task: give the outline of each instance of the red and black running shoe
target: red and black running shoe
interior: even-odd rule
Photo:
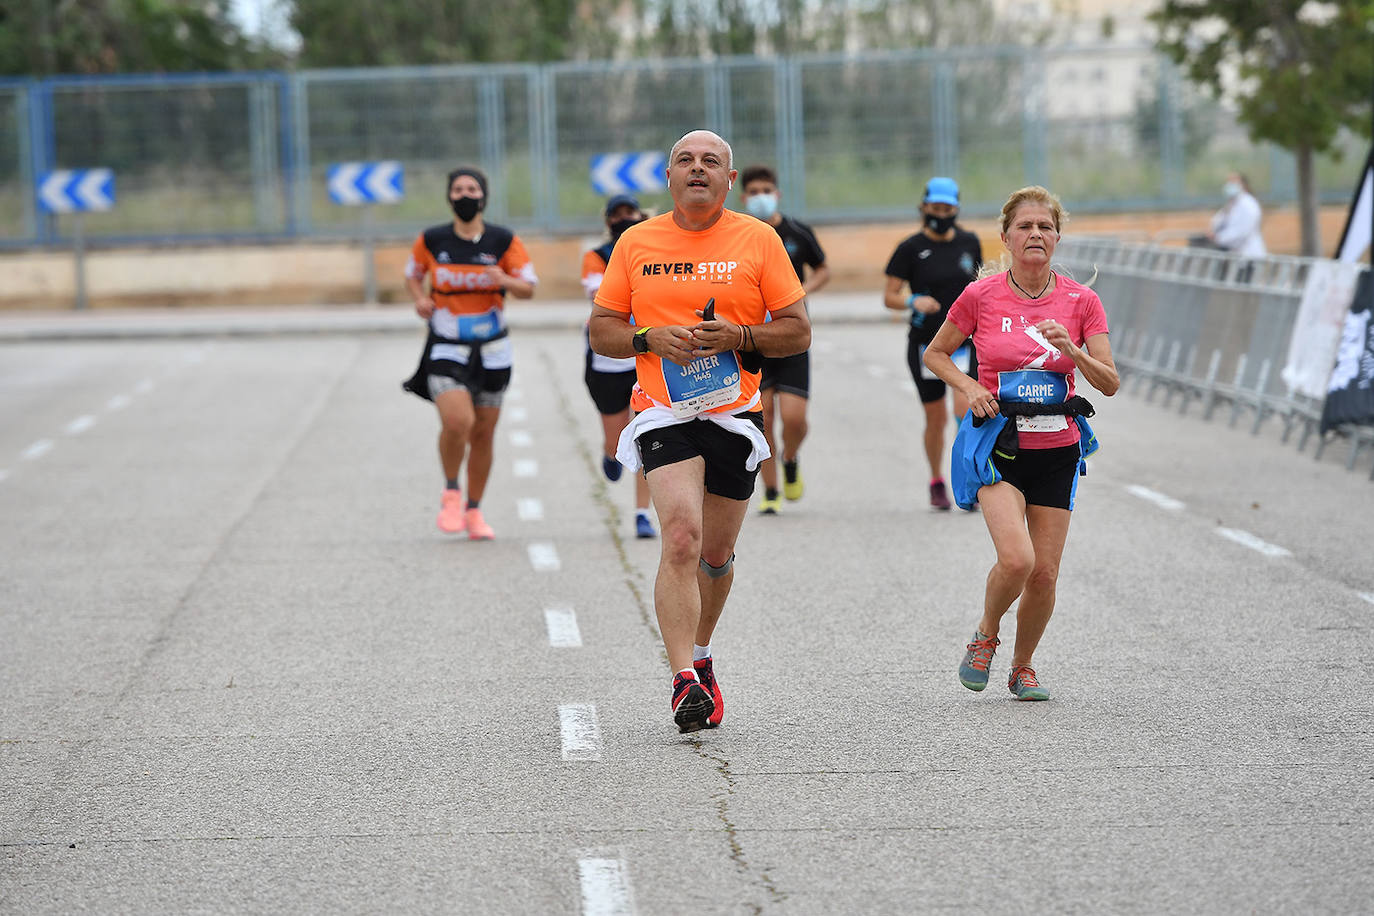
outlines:
[[[682,733],[693,732],[707,726],[709,718],[716,711],[710,692],[701,685],[695,677],[683,673],[679,673],[674,676],[672,692],[672,707],[674,714],[674,720]]]
[[[714,674],[712,657],[696,660],[693,664],[699,683],[710,693],[714,706],[714,710],[708,718],[706,727],[711,728],[718,727],[723,720],[724,704],[722,693],[718,682]]]

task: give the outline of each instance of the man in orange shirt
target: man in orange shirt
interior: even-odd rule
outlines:
[[[751,498],[759,462],[769,456],[760,411],[758,359],[802,353],[811,342],[803,291],[777,233],[763,221],[724,208],[736,176],[729,144],[711,131],[697,130],[684,135],[671,149],[666,175],[674,209],[628,229],[614,248],[588,323],[592,350],[607,357],[636,357],[635,417],[621,437],[617,458],[632,471],[643,467],[662,530],[662,551],[654,592],[656,614],[673,673],[672,707],[676,724],[683,733],[721,724],[725,707],[713,667],[710,641],[733,582],[734,546]]]

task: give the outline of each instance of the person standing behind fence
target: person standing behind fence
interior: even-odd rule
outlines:
[[[636,376],[634,358],[615,359],[593,352],[584,326],[586,349],[584,382],[601,417],[603,429],[603,474],[612,482],[619,481],[623,468],[615,456],[620,435],[631,419],[630,403]],[[615,244],[627,229],[644,220],[645,216],[636,197],[620,195],[610,198],[603,214],[611,240],[583,254],[582,285],[589,298],[594,302]],[[656,533],[649,514],[649,490],[644,475],[633,475],[635,480],[636,534],[638,538],[654,538]]]
[[[765,493],[760,507],[763,514],[776,514],[779,507],[776,458],[779,454],[774,433],[776,414],[782,414],[782,445],[781,454],[784,476],[783,493],[789,501],[799,500],[804,492],[804,483],[799,466],[799,449],[808,432],[807,403],[809,396],[810,350],[790,356],[777,358],[765,357],[762,361],[760,392],[763,403],[764,430],[772,456],[759,467]],[[778,211],[779,191],[776,172],[766,166],[756,165],[744,169],[740,175],[741,196],[748,212],[772,226],[780,237],[805,294],[809,296],[823,287],[830,280],[830,270],[819,242],[809,226]]]
[[[925,364],[946,383],[963,391],[971,407],[955,441],[952,483],[961,507],[977,498],[996,551],[996,561],[986,580],[984,610],[959,670],[960,683],[975,692],[985,689],[1004,614],[1018,598],[1016,638],[1007,685],[1019,700],[1049,699],[1032,666],[1033,656],[1054,609],[1057,577],[1083,461],[1097,446],[1086,420],[1093,408],[1075,394],[1075,371],[1106,396],[1119,388],[1102,301],[1090,289],[1052,271],[1051,264],[1065,216],[1056,196],[1036,185],[1013,193],[1001,210],[1001,238],[1011,255],[1011,268],[975,281],[959,296],[925,354]],[[950,355],[971,335],[979,356],[978,379],[972,379],[955,366]]]
[[[947,384],[924,367],[922,356],[960,292],[974,279],[982,263],[981,244],[977,236],[955,225],[959,210],[959,187],[952,178],[936,177],[927,182],[920,208],[924,224],[920,231],[899,243],[886,267],[887,282],[883,302],[888,309],[910,313],[907,362],[925,413],[924,446],[931,474],[929,496],[932,508],[949,511],[951,505],[943,473],[945,434],[949,419],[945,399]],[[975,348],[970,344],[953,354],[957,364],[974,378],[977,374]],[[962,416],[969,408],[960,389],[955,386],[953,396],[955,417]]]
[[[1267,256],[1267,250],[1261,233],[1262,209],[1252,192],[1248,180],[1243,174],[1236,172],[1228,176],[1223,186],[1226,201],[1218,212],[1213,216],[1207,238],[1218,247],[1245,257],[1255,258]]]
[[[485,223],[482,214],[488,199],[488,180],[480,170],[464,167],[449,173],[446,198],[455,215],[454,221],[425,229],[416,240],[404,276],[418,315],[429,323],[427,337],[416,373],[404,383],[405,389],[435,404],[441,424],[438,447],[445,484],[436,525],[445,533],[467,532],[471,540],[491,540],[495,534],[479,510],[492,464],[494,433],[512,370],[512,354],[504,313],[506,294],[527,300],[533,295],[538,278],[522,241],[510,229]],[[467,462],[467,499],[460,489],[459,478],[465,458]]]
[[[667,179],[673,210],[629,229],[615,246],[590,317],[590,341],[595,352],[618,358],[636,356],[635,418],[622,435],[617,457],[631,471],[643,465],[662,529],[662,551],[654,588],[655,610],[672,672],[671,703],[675,723],[683,733],[720,724],[724,711],[723,697],[714,670],[711,640],[733,582],[734,547],[752,495],[758,463],[768,455],[759,408],[759,373],[745,365],[746,357],[791,355],[809,347],[810,329],[803,292],[776,232],[759,220],[724,208],[736,175],[729,145],[715,133],[698,129],[681,137],[670,150]]]

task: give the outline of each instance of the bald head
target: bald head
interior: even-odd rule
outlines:
[[[671,148],[669,156],[669,163],[673,162],[679,149],[685,145],[712,144],[717,145],[718,149],[723,152],[727,169],[733,169],[733,151],[729,144],[717,134],[711,131],[703,129],[698,129],[689,132],[682,136]]]

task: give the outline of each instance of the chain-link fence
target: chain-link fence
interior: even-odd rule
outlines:
[[[1098,47],[1050,49],[999,48],[757,58],[374,69],[180,76],[57,79],[0,82],[0,245],[60,244],[69,236],[68,218],[45,215],[35,205],[34,176],[52,169],[110,167],[116,172],[117,206],[87,219],[86,235],[108,242],[351,236],[360,222],[358,211],[329,203],[325,173],[337,161],[399,160],[405,168],[406,198],[369,214],[382,234],[402,236],[445,217],[443,175],[458,163],[479,164],[491,177],[490,217],[528,231],[583,231],[598,226],[601,198],[590,184],[590,159],[601,153],[663,151],[688,128],[709,127],[733,143],[738,166],[760,161],[777,168],[787,211],[815,222],[910,218],[923,182],[932,174],[954,175],[964,187],[966,216],[990,215],[1015,186],[1046,183],[1076,212],[1216,206],[1225,173],[1244,170],[1268,206],[1295,199],[1292,158],[1274,146],[1251,144],[1231,112],[1189,88],[1166,59],[1149,48]],[[1351,164],[1328,155],[1317,164],[1324,200],[1342,202],[1349,192]],[[651,209],[669,206],[665,193],[641,196]]]

